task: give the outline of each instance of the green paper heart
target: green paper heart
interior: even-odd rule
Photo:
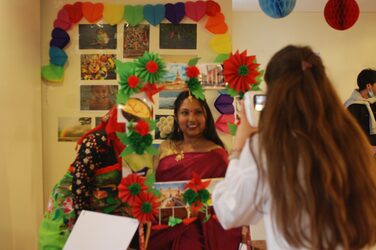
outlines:
[[[135,26],[139,24],[139,23],[143,21],[144,17],[143,12],[143,8],[145,8],[141,5],[131,6],[133,5],[126,5],[124,9],[124,18],[131,26]]]
[[[42,77],[43,79],[52,82],[62,82],[64,74],[64,67],[51,64],[50,64],[42,67],[41,71]]]

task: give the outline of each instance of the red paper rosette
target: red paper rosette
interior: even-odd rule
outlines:
[[[154,218],[158,213],[158,206],[159,208],[160,204],[158,201],[158,197],[154,196],[150,193],[148,193],[144,192],[140,194],[139,199],[134,202],[132,206],[132,215],[142,223],[145,223],[150,221],[154,219]]]
[[[234,90],[239,93],[244,93],[251,89],[251,84],[257,84],[257,77],[261,73],[257,69],[259,65],[255,62],[257,57],[253,56],[247,56],[247,52],[246,50],[241,53],[237,50],[234,55],[232,53],[228,59],[224,61],[224,69],[223,73],[225,81],[228,82],[228,87]]]
[[[145,178],[139,175],[135,174],[131,174],[126,177],[122,179],[118,187],[118,195],[121,200],[131,205],[134,204],[135,201],[139,200],[139,196],[148,189],[144,184],[145,180]]]

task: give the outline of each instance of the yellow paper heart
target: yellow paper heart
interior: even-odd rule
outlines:
[[[109,24],[112,25],[119,23],[123,20],[124,7],[123,5],[111,4],[105,4],[104,7],[103,16],[103,20]]]
[[[214,35],[210,42],[210,46],[215,53],[220,54],[231,53],[232,49],[231,39],[229,35],[226,33],[224,34],[220,34]]]

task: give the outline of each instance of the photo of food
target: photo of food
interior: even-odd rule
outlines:
[[[160,139],[165,140],[171,134],[173,130],[174,120],[174,116],[172,115],[156,115],[156,119],[155,117],[156,122],[155,137],[156,140]]]
[[[145,52],[149,51],[150,26],[146,24],[139,24],[135,26],[131,26],[125,23],[124,28],[124,36],[123,57],[126,58],[136,58],[142,56]]]
[[[81,80],[116,80],[116,67],[115,63],[116,59],[116,54],[81,54]]]

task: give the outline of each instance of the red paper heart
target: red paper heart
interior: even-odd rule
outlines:
[[[229,131],[228,123],[234,123],[235,121],[235,116],[232,114],[224,114],[219,116],[215,123],[215,125],[217,129],[218,130],[228,134],[230,134],[230,129]]]
[[[214,34],[223,34],[227,32],[228,28],[227,24],[225,22],[225,18],[223,14],[222,13],[218,13],[214,16],[209,16],[206,24],[205,27],[207,30]]]
[[[70,20],[68,12],[63,8],[58,12],[57,18],[54,22],[54,28],[60,28],[64,30],[68,30],[72,25],[72,24]]]
[[[221,11],[221,8],[219,4],[214,1],[207,1],[206,4],[206,14],[209,16],[214,16]]]
[[[84,17],[91,23],[95,23],[100,20],[103,16],[104,5],[101,3],[96,3],[96,4],[89,2],[84,2],[82,5],[82,12]]]
[[[193,20],[197,22],[205,15],[206,11],[206,2],[202,1],[193,2],[189,1],[188,0],[185,4],[185,11],[186,16]]]
[[[63,8],[68,12],[70,20],[73,23],[77,23],[81,20],[83,16],[82,11],[82,4],[81,2],[77,2],[72,5],[73,4],[65,4]]]

